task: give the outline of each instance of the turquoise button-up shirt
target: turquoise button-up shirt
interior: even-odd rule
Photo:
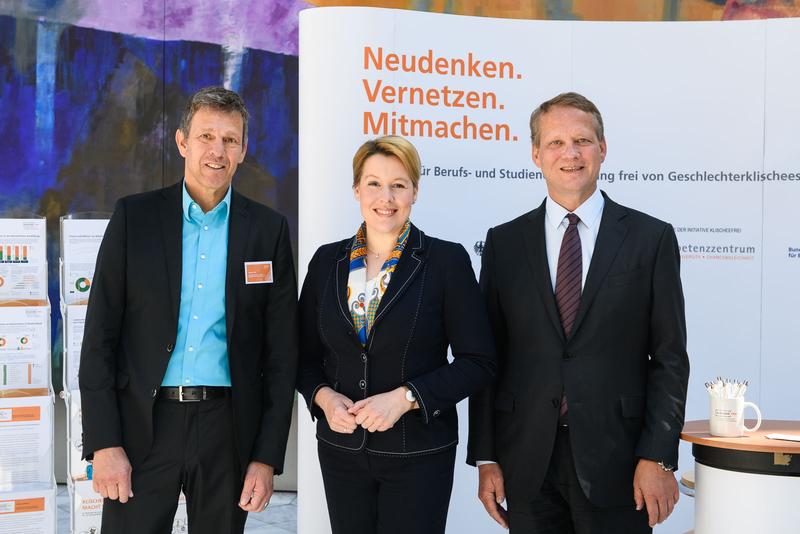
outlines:
[[[182,274],[177,340],[162,382],[162,386],[231,386],[227,346],[225,298],[229,218],[231,187],[221,202],[206,214],[190,196],[183,182]]]

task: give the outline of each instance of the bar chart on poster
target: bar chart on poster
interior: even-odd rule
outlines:
[[[0,219],[0,301],[46,301],[47,286],[45,234],[46,230],[45,220],[36,218],[24,219]]]

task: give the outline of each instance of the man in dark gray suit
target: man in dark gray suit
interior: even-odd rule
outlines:
[[[493,518],[516,534],[645,533],[668,517],[679,498],[675,476],[689,372],[683,296],[679,270],[679,253],[675,233],[669,224],[616,203],[597,189],[597,180],[607,151],[601,115],[593,103],[577,93],[564,93],[540,105],[531,116],[532,158],[544,175],[549,195],[537,209],[489,231],[482,256],[481,284],[486,300],[498,350],[498,376],[492,388],[471,399],[468,462],[479,465],[479,498]],[[507,496],[508,512],[500,505]]]

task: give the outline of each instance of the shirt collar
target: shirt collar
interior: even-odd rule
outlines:
[[[224,222],[228,218],[232,187],[229,186],[225,196],[208,214],[204,214],[201,207],[195,202],[189,194],[184,179],[182,190],[182,208],[185,221],[200,220],[206,215],[218,214],[220,220]],[[197,206],[194,220],[191,214],[194,209],[192,206]]]
[[[592,228],[600,222],[600,216],[603,210],[604,204],[604,197],[597,187],[590,197],[586,200],[576,209],[572,212],[570,212],[556,202],[548,195],[546,201],[545,215],[548,222],[554,228],[558,228],[562,223],[568,213],[574,213],[578,216],[581,222],[589,228]]]

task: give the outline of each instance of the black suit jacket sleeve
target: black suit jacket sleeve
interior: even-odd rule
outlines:
[[[494,406],[495,390],[494,383],[479,393],[472,396],[469,403],[469,432],[467,456],[467,462],[474,466],[476,461],[496,461],[494,431]],[[497,351],[497,368],[503,368],[502,360],[505,356],[506,337],[505,322],[495,283],[496,270],[494,260],[494,251],[492,241],[492,229],[487,234],[481,258],[480,286],[485,302],[491,328]]]
[[[328,383],[322,368],[323,356],[325,349],[319,335],[318,322],[319,305],[318,300],[319,293],[315,283],[318,278],[320,249],[318,249],[310,261],[299,299],[300,321],[300,337],[299,341],[300,353],[300,367],[298,373],[297,388],[304,397],[313,420],[324,415],[320,408],[314,404],[314,397],[321,387],[334,385]]]
[[[650,356],[647,381],[647,399],[643,430],[636,448],[637,456],[677,466],[679,437],[683,424],[689,369],[689,362],[686,347],[686,330],[683,293],[680,277],[680,256],[676,237],[672,225],[665,225],[659,244],[653,272],[652,293],[652,304],[650,320]]]
[[[269,293],[265,313],[266,323],[262,329],[264,353],[261,358],[263,378],[263,403],[260,429],[257,435],[251,460],[273,466],[277,475],[282,472],[294,401],[294,387],[297,368],[297,287],[289,233],[286,220],[282,217],[273,263],[274,281]]]
[[[437,245],[448,246],[449,250],[444,255],[445,261],[442,266],[444,283],[443,314],[444,332],[453,356],[453,362],[420,376],[412,377],[405,384],[415,392],[425,422],[429,422],[432,415],[436,416],[443,410],[451,408],[467,396],[478,392],[494,377],[496,368],[492,338],[489,330],[486,312],[469,258],[463,246],[437,241]]]
[[[79,384],[82,402],[83,424],[83,453],[85,458],[91,458],[94,451],[123,444],[117,397],[117,382],[118,366],[117,351],[120,340],[126,297],[126,208],[124,199],[117,202],[99,249],[86,318],[80,360]]]

